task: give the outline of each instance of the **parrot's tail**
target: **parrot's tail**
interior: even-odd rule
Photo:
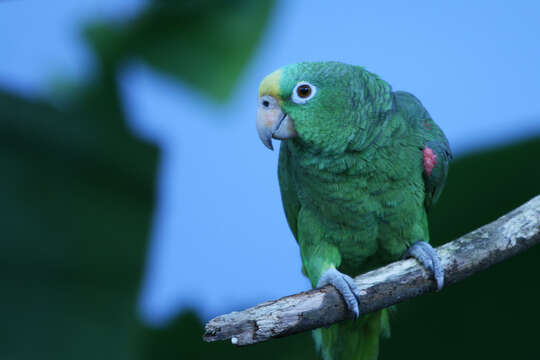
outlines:
[[[379,352],[379,336],[390,337],[390,330],[388,314],[388,309],[384,309],[361,317],[357,320],[347,320],[331,326],[328,328],[321,328],[313,331],[313,337],[318,351],[320,351],[324,360],[376,360]]]

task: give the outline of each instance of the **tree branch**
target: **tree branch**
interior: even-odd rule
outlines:
[[[329,325],[350,318],[350,313],[346,309],[342,298],[333,286],[328,285],[322,288],[304,292],[261,304],[240,312],[236,312],[216,317],[205,325],[204,341],[212,341],[230,339],[234,345],[248,345]],[[445,286],[459,281],[523,251],[540,242],[540,196],[536,196],[528,202],[497,220],[440,247],[437,251],[445,271]],[[435,290],[436,286],[431,276],[413,258],[395,262],[383,267],[358,276],[354,279],[363,296],[360,302],[360,314],[372,312],[423,294]]]

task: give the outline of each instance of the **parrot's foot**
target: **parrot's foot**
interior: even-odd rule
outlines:
[[[357,319],[359,315],[359,306],[360,292],[354,281],[354,279],[347,275],[340,272],[334,268],[330,268],[324,272],[318,282],[317,287],[321,287],[329,284],[333,285],[340,294],[341,294],[345,301],[348,309],[353,313],[355,319]]]
[[[404,258],[413,257],[419,261],[425,268],[432,272],[436,281],[437,287],[437,291],[439,291],[443,288],[444,282],[444,270],[441,264],[439,257],[433,247],[428,243],[424,241],[418,241],[411,246],[405,253]]]

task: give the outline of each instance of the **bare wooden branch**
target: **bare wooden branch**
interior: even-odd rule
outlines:
[[[232,343],[238,345],[248,345],[329,325],[350,317],[341,296],[331,285],[322,288],[304,292],[261,304],[240,312],[234,312],[214,318],[205,327],[204,341],[211,341],[231,339]],[[523,251],[540,242],[540,195],[495,221],[442,246],[436,249],[445,271],[445,287]],[[435,290],[435,283],[431,276],[413,258],[396,262],[356,277],[355,281],[363,295],[360,304],[360,313],[365,314]]]

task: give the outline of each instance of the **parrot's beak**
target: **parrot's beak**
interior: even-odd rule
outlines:
[[[257,131],[261,140],[265,146],[273,151],[272,138],[282,140],[292,138],[297,136],[293,119],[282,111],[278,101],[275,97],[268,95],[264,95],[259,97],[256,123]]]

